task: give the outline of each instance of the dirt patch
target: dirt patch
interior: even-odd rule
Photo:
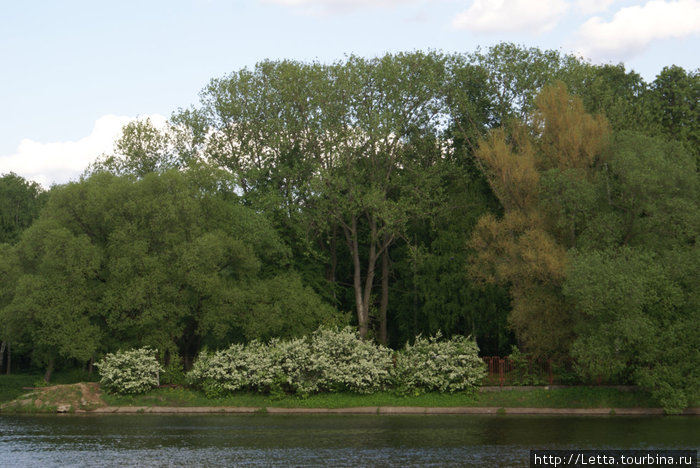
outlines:
[[[106,406],[105,402],[101,399],[99,383],[80,383],[68,385],[58,385],[35,389],[13,401],[0,406],[0,411],[15,412],[83,412]]]

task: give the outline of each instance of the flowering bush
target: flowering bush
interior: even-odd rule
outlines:
[[[413,345],[407,345],[397,356],[395,369],[391,350],[364,340],[350,327],[341,330],[320,328],[309,337],[290,340],[273,339],[267,344],[254,340],[247,345],[235,344],[224,350],[211,353],[202,351],[187,377],[190,384],[201,387],[208,396],[219,396],[242,390],[276,394],[282,392],[307,394],[321,391],[371,393],[390,387],[393,382],[400,390],[413,393],[432,390],[452,392],[473,389],[485,375],[484,363],[477,357],[477,346],[473,340],[460,336],[447,341],[439,341],[440,335],[426,339],[418,337]]]
[[[319,382],[322,370],[317,364],[315,357],[312,353],[312,349],[307,339],[295,339],[291,340],[273,340],[270,344],[274,354],[278,357],[284,376],[285,390],[290,392],[304,395],[317,392],[319,389]]]
[[[101,387],[110,393],[128,394],[142,393],[159,385],[159,376],[162,369],[155,356],[155,351],[147,347],[107,354],[104,358],[95,364],[99,371]]]
[[[362,340],[350,327],[343,330],[320,329],[307,339],[282,340],[274,339],[267,345],[255,340],[246,345],[234,344],[227,349],[213,353],[201,352],[188,376],[188,382],[200,387],[211,397],[241,390],[259,391],[264,393],[287,392],[303,394],[313,393],[321,390],[332,391],[350,390],[360,393],[369,393],[383,388],[390,383],[391,350]]]
[[[434,336],[426,339],[418,336],[413,345],[406,344],[405,348],[397,354],[396,366],[394,370],[394,382],[398,390],[409,393],[420,393],[426,391],[452,392],[473,390],[485,376],[485,364],[478,356],[478,349],[475,341],[468,337],[456,336],[449,340],[440,341],[441,334],[439,332]]]
[[[192,384],[201,386],[208,396],[220,396],[224,394],[241,390],[249,390],[267,392],[273,387],[282,375],[281,367],[273,355],[267,352],[269,347],[255,339],[246,346],[239,344],[233,344],[227,349],[210,354],[206,350],[201,352],[192,369],[188,374],[188,381]]]
[[[312,366],[319,376],[318,383],[319,389],[331,391],[353,391],[359,393],[372,393],[387,387],[391,380],[391,369],[393,365],[391,350],[383,346],[379,346],[367,341],[360,339],[359,334],[350,327],[339,331],[321,328],[312,335],[311,344]]]

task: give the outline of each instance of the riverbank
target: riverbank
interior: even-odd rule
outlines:
[[[252,393],[241,393],[219,398],[211,398],[196,390],[180,387],[168,387],[155,389],[145,394],[126,396],[103,394],[97,382],[80,382],[82,383],[23,389],[23,394],[4,402],[0,401],[0,413],[71,413],[82,412],[105,413],[278,413],[293,414],[306,413],[329,414],[558,414],[625,415],[660,415],[664,413],[645,391],[629,387],[483,387],[476,393],[400,395],[390,392],[382,392],[366,395],[347,393],[327,393],[301,397],[293,395],[264,395]],[[695,404],[682,414],[700,415],[700,404]],[[0,377],[0,386],[4,383]]]
[[[253,407],[198,407],[132,406],[112,407],[108,406],[89,411],[96,414],[360,414],[369,415],[373,414],[382,415],[465,415],[469,414],[494,415],[587,415],[610,416],[661,416],[665,414],[662,408],[551,408],[503,407],[420,407],[406,406],[330,408]],[[700,408],[687,408],[681,415],[694,416],[700,416]]]

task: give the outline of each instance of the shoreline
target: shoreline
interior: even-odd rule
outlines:
[[[196,407],[166,406],[107,406],[92,410],[74,411],[84,414],[332,414],[419,415],[476,414],[499,415],[584,415],[607,416],[660,416],[665,415],[663,408],[543,408],[511,407],[450,407],[378,406],[335,408],[307,408],[261,407],[202,406]],[[700,416],[700,408],[687,408],[679,415],[686,416]]]
[[[296,399],[276,399],[244,394],[230,398],[209,399],[194,391],[180,388],[162,388],[154,391],[152,395],[102,398],[99,384],[95,382],[69,384],[23,389],[31,391],[1,405],[0,413],[87,414],[328,414],[401,415],[523,415],[658,416],[667,414],[663,408],[659,407],[645,395],[635,395],[638,388],[630,386],[618,386],[586,388],[568,388],[561,386],[527,387],[481,387],[476,396],[429,394],[405,398],[390,394],[364,395],[316,395],[303,402]],[[681,415],[700,416],[700,406],[696,400],[693,405],[681,412]]]

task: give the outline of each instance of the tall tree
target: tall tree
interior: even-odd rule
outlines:
[[[203,106],[197,113],[208,118],[210,133],[204,148],[209,159],[231,170],[246,203],[272,215],[273,222],[291,239],[295,253],[314,258],[326,249],[331,267],[329,277],[333,280],[338,251],[338,240],[344,240],[352,267],[351,281],[358,324],[362,337],[368,333],[377,268],[384,267],[382,278],[387,278],[390,262],[382,257],[400,236],[407,218],[418,212],[418,202],[429,192],[428,175],[416,170],[420,163],[415,156],[407,157],[412,141],[437,146],[436,136],[444,110],[442,91],[445,59],[440,55],[414,53],[367,60],[356,57],[328,66],[290,62],[262,62],[253,71],[243,70],[212,82],[203,94]],[[385,282],[380,315],[385,316],[389,288]],[[307,242],[309,237],[321,240],[314,245]]]
[[[547,188],[557,186],[555,180],[586,186],[591,179],[608,140],[609,131],[604,118],[587,115],[580,100],[569,96],[563,84],[544,89],[536,99],[536,110],[529,117],[533,127],[516,124],[509,136],[504,129],[495,130],[480,144],[477,154],[491,188],[505,210],[501,219],[489,214],[480,218],[469,244],[476,251],[470,266],[471,277],[485,282],[510,285],[513,306],[510,321],[522,343],[535,355],[549,357],[566,355],[572,334],[570,310],[561,293],[567,261],[567,249],[579,234],[580,227],[576,222],[580,209],[575,206],[553,206]]]
[[[570,262],[563,291],[577,312],[572,352],[585,376],[635,382],[649,388],[668,411],[679,411],[697,397],[700,378],[700,356],[696,344],[700,339],[700,305],[697,288],[699,258],[698,237],[700,230],[700,199],[693,157],[677,142],[671,143],[637,133],[625,132],[617,135],[610,151],[611,155],[598,182],[596,210],[592,213]]]
[[[16,243],[22,231],[29,227],[37,216],[45,200],[45,193],[37,183],[29,181],[13,173],[9,173],[0,177],[0,243]]]
[[[651,84],[647,99],[651,117],[651,133],[681,142],[696,159],[697,166],[700,162],[700,109],[700,70],[687,71],[677,66],[670,66],[663,69]]]
[[[446,110],[441,92],[445,77],[445,58],[439,55],[414,53],[385,57],[369,61],[351,57],[347,63],[332,68],[334,86],[331,102],[340,112],[340,119],[330,124],[335,142],[334,160],[322,170],[316,184],[323,196],[321,214],[335,221],[341,228],[353,266],[352,280],[356,313],[360,335],[365,337],[369,329],[373,287],[378,264],[396,241],[404,235],[407,220],[428,214],[437,189],[430,158],[441,157],[437,137]],[[385,279],[379,320],[385,322],[388,286]],[[389,262],[384,258],[382,278],[387,279]],[[380,327],[380,340],[386,342],[386,325]],[[414,144],[421,144],[420,152],[413,152]],[[363,243],[367,250],[362,253]]]
[[[17,253],[22,272],[17,281],[12,301],[6,312],[12,322],[22,324],[23,330],[31,336],[33,360],[46,365],[45,381],[49,381],[57,358],[70,358],[85,362],[96,352],[104,335],[95,322],[99,308],[97,302],[98,285],[96,276],[99,265],[102,259],[100,250],[92,245],[86,235],[76,236],[63,226],[49,220],[40,219],[24,233],[17,247]]]
[[[11,302],[1,310],[9,325],[3,328],[13,333],[18,323],[31,338],[36,361],[47,364],[47,379],[57,358],[88,359],[97,354],[123,347],[150,345],[171,356],[182,354],[194,355],[203,344],[217,346],[236,341],[275,336],[292,336],[311,332],[322,323],[340,323],[343,319],[304,285],[289,264],[289,251],[264,217],[230,199],[230,193],[220,193],[213,182],[193,168],[185,172],[173,171],[147,174],[140,179],[100,172],[82,181],[54,189],[40,219],[24,233],[16,249],[19,268],[15,288],[6,290]],[[3,262],[2,270],[11,273],[11,262]]]
[[[167,126],[162,129],[157,128],[150,118],[133,120],[125,125],[119,138],[114,145],[114,153],[103,155],[90,165],[86,174],[102,171],[109,172],[118,175],[124,175],[129,174],[141,177],[151,173],[164,171],[184,166],[183,161],[176,150],[171,133],[171,129]]]

